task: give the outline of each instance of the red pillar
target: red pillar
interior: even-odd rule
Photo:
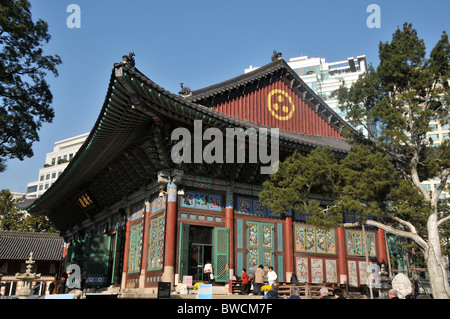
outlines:
[[[346,257],[345,240],[344,231],[343,227],[337,227],[336,230],[337,243],[338,263],[338,268],[339,280],[340,284],[346,284],[347,282],[347,272]]]
[[[231,278],[234,273],[235,266],[234,255],[234,219],[233,192],[231,191],[227,191],[226,194],[225,218],[225,227],[229,229],[229,262],[228,266],[229,270],[229,278]]]
[[[385,234],[383,229],[379,228],[376,234],[377,246],[378,254],[377,252],[378,260],[377,260],[379,264],[383,264],[385,265],[387,264],[386,247],[385,238],[384,234]]]
[[[291,276],[294,271],[294,257],[293,234],[293,229],[292,216],[287,216],[285,217],[284,226],[284,236],[286,265],[285,268],[286,277],[286,281],[289,281]]]
[[[176,246],[176,239],[177,217],[177,188],[175,184],[171,182],[167,184],[167,191],[168,195],[167,199],[166,218],[165,250],[164,253],[164,265],[163,282],[172,282],[172,290],[174,287],[175,264]]]

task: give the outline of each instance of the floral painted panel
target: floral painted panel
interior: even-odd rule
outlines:
[[[248,270],[256,270],[259,264],[259,253],[258,249],[252,248],[248,250]]]
[[[317,228],[313,226],[303,226],[297,225],[294,232],[295,236],[295,251],[300,252],[318,253],[325,254],[336,254],[336,246],[335,233],[334,229],[328,230]]]
[[[258,246],[258,224],[248,224],[248,244],[252,246]]]
[[[160,268],[164,265],[162,264],[163,258],[164,250],[165,230],[165,218],[159,218],[158,223],[158,229],[157,248],[157,257],[155,265],[156,268]]]
[[[348,261],[348,280],[349,286],[353,287],[357,287],[358,286],[357,271],[356,265],[356,261]]]
[[[308,260],[307,258],[303,258],[297,257],[296,260],[296,271],[297,277],[299,282],[308,282]]]
[[[326,282],[331,283],[337,283],[337,267],[336,260],[325,260],[326,267],[325,265],[326,273]]]
[[[148,269],[151,269],[155,267],[157,256],[157,248],[158,225],[157,220],[152,220],[150,224],[149,244],[148,261]]]
[[[273,253],[275,245],[274,232],[274,228],[273,224],[262,223],[258,222],[247,221],[246,225],[247,229],[247,266],[248,270],[255,270],[259,265],[263,265],[268,270],[268,266],[274,266],[274,260]]]
[[[362,232],[354,232],[354,237],[353,235],[354,243],[354,249],[355,255],[363,255],[363,247],[362,236]]]
[[[263,264],[265,269],[267,268],[267,269],[271,266],[273,266],[272,253],[272,251],[264,250],[264,260]]]
[[[262,230],[263,228],[263,243],[262,243],[264,247],[271,247],[273,246],[272,233],[272,226],[270,225],[263,225]]]
[[[315,252],[315,245],[316,241],[315,234],[315,228],[311,227],[307,227],[309,228],[306,228],[306,251],[309,252]]]
[[[155,219],[150,222],[149,245],[148,254],[148,258],[147,263],[148,261],[147,270],[154,269],[158,269],[162,267],[163,253],[164,240],[164,236],[165,226],[164,228],[165,220],[163,216],[159,218]]]
[[[335,254],[336,252],[335,236],[335,232],[333,229],[328,231],[327,232],[326,236],[327,240],[327,253],[331,254]]]
[[[298,251],[305,251],[305,228],[303,227],[296,227],[295,230],[295,236],[296,246],[295,250]]]
[[[376,256],[376,241],[375,234],[370,232],[366,234],[367,236],[368,254],[370,256]]]
[[[142,223],[136,225],[131,227],[130,232],[130,239],[128,267],[128,272],[131,273],[140,271],[142,244]]]
[[[353,256],[364,256],[365,254],[364,243],[362,233],[362,231],[346,231],[347,254]],[[371,232],[366,233],[366,237],[368,249],[368,255],[371,257],[376,257],[376,234]]]
[[[323,281],[323,264],[322,259],[311,259],[311,279],[312,283],[322,283]]]
[[[317,249],[317,253],[326,253],[326,233],[324,230],[318,229],[316,231]]]

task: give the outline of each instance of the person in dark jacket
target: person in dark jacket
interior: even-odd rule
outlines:
[[[280,296],[278,292],[278,287],[279,289],[278,283],[273,283],[271,287],[272,287],[271,290],[266,293],[267,294],[263,296],[263,299],[284,299],[284,298]]]
[[[343,294],[343,291],[341,289],[337,288],[333,290],[333,297],[336,299],[346,299]]]
[[[66,293],[66,289],[67,273],[64,272],[61,276],[60,280],[58,282],[58,287],[57,294],[64,294]]]

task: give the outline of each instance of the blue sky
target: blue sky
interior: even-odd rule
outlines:
[[[44,47],[46,54],[59,54],[64,64],[59,66],[59,77],[47,76],[54,98],[55,117],[52,123],[45,123],[40,130],[40,141],[33,145],[34,156],[21,161],[10,160],[6,171],[0,174],[0,189],[7,188],[12,191],[26,192],[27,183],[38,179],[38,171],[45,163],[45,154],[52,151],[55,141],[90,132],[98,116],[104,100],[113,64],[131,51],[135,52],[136,66],[151,79],[167,90],[178,93],[181,82],[192,89],[198,89],[242,74],[249,65],[260,66],[269,63],[273,50],[281,51],[285,60],[303,55],[321,57],[330,62],[343,60],[365,54],[368,62],[376,66],[378,62],[378,43],[389,41],[394,31],[405,22],[410,22],[424,41],[429,52],[439,39],[443,31],[449,32],[450,0],[413,1],[399,0],[392,1],[370,0],[324,0],[320,1],[284,0],[272,1],[260,0],[192,1],[114,0],[31,0],[33,20],[42,19],[47,21],[52,39]],[[81,10],[81,28],[68,28],[66,22],[71,13],[66,11],[69,4],[77,4]],[[369,28],[366,22],[371,13],[365,11],[370,4],[377,4],[380,8],[381,28]]]

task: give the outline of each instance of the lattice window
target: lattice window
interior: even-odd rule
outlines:
[[[346,230],[346,243],[347,255],[354,256],[365,256],[365,248],[362,233],[362,231]],[[371,232],[367,232],[366,235],[368,249],[368,253],[369,257],[376,257],[376,237],[375,233]]]
[[[142,223],[132,226],[130,230],[130,243],[129,247],[128,266],[128,273],[135,273],[140,271],[141,259],[142,236],[142,232],[143,228]]]
[[[336,254],[336,248],[335,229],[325,230],[311,226],[304,226],[296,225],[295,228],[295,251],[300,252],[316,253],[327,254]]]
[[[164,238],[165,224],[165,216],[161,216],[161,217],[154,219],[150,222],[149,243],[147,267],[148,270],[159,269],[162,267],[163,253]]]

